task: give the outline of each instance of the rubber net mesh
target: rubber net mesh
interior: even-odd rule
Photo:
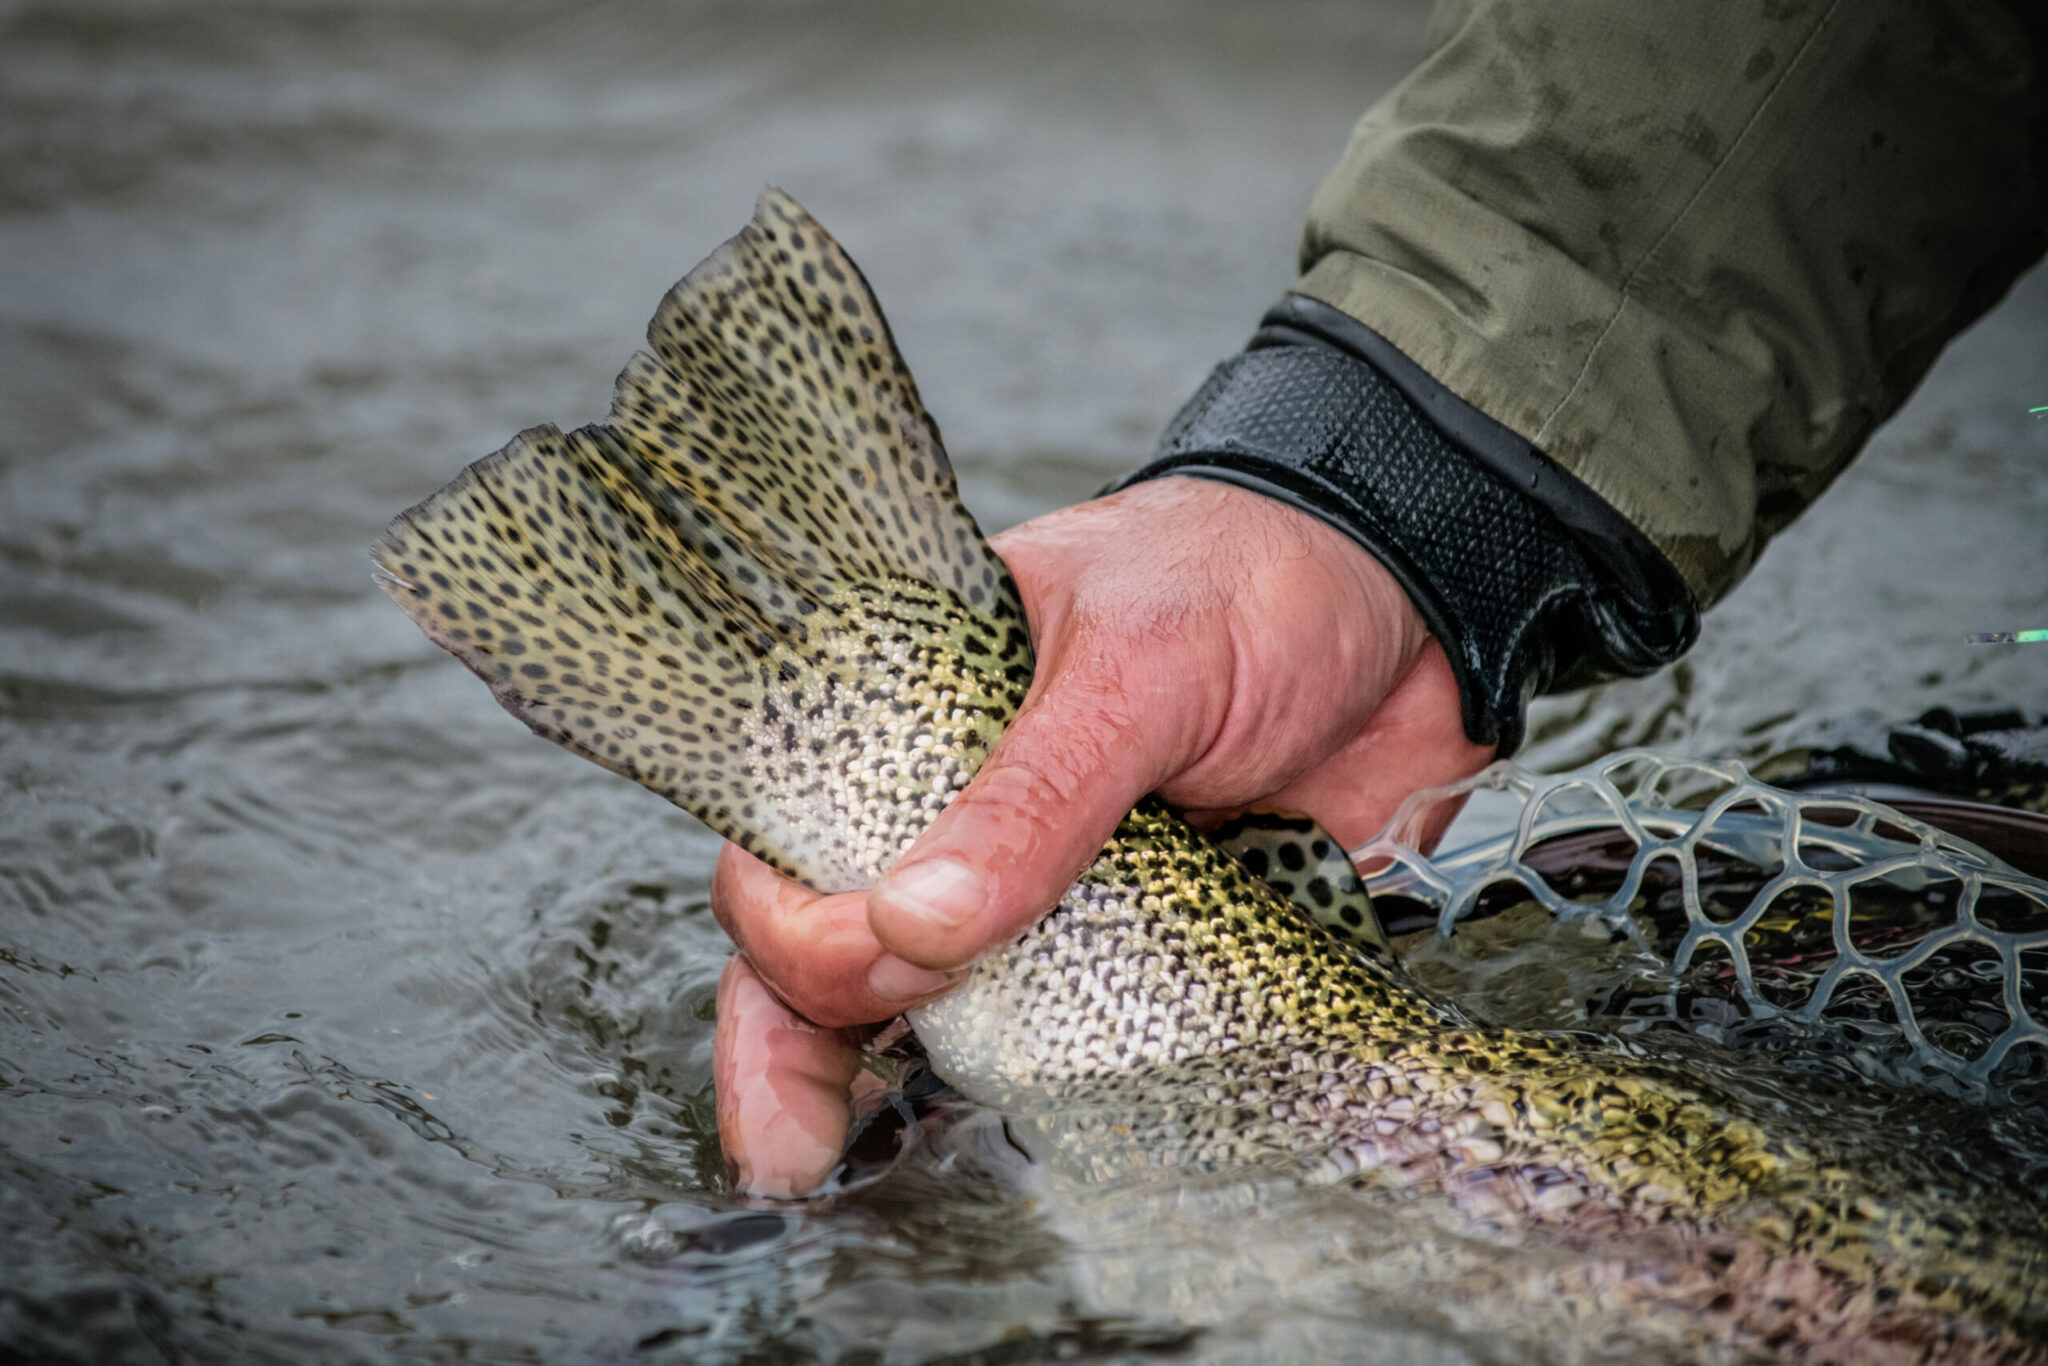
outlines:
[[[1866,797],[1786,791],[1753,780],[1741,764],[1677,759],[1631,749],[1575,773],[1546,777],[1504,761],[1459,784],[1415,794],[1380,835],[1353,854],[1384,917],[1408,921],[1409,943],[1429,947],[1417,926],[1432,915],[1437,939],[1478,934],[1478,923],[1509,908],[1543,907],[1559,929],[1574,923],[1628,952],[1627,986],[1594,983],[1606,995],[1594,1016],[1688,1027],[1732,1041],[1834,1038],[1969,1088],[2041,1082],[2048,1063],[2048,885],[1972,845]],[[1472,804],[1456,829],[1503,829],[1426,857],[1418,851],[1461,800]]]

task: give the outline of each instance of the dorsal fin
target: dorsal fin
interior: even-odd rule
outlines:
[[[609,421],[570,432],[533,428],[394,521],[372,552],[385,588],[428,634],[485,678],[500,702],[538,733],[652,789],[787,872],[834,891],[868,883],[992,746],[1029,684],[1031,656],[1023,612],[1006,571],[959,500],[949,462],[872,293],[846,253],[791,197],[767,190],[751,223],[687,275],[663,300],[648,331],[654,354],[638,354],[619,378]],[[878,833],[871,772],[854,782],[847,765],[905,769]],[[950,774],[912,772],[907,750],[917,739],[957,758]]]
[[[1253,812],[1234,817],[1210,833],[1210,838],[1255,875],[1341,937],[1391,958],[1392,951],[1360,877],[1342,845],[1311,817],[1299,812]]]

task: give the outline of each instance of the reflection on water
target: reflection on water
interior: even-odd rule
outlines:
[[[714,842],[684,816],[525,735],[370,589],[364,548],[387,517],[525,424],[595,417],[659,292],[743,220],[762,181],[784,183],[835,228],[870,273],[955,452],[969,504],[994,528],[1083,496],[1138,459],[1175,405],[1287,282],[1299,214],[1354,115],[1420,51],[1422,6],[1083,4],[609,4],[55,0],[0,4],[0,1242],[0,1347],[93,1362],[829,1358],[877,1342],[891,1361],[1007,1347],[985,1359],[1146,1356],[1186,1345],[1175,1323],[1094,1311],[1016,1195],[986,1179],[970,1125],[890,1179],[831,1204],[769,1213],[724,1196],[708,1097],[710,1000],[723,944],[703,905]],[[1632,741],[1754,757],[1814,738],[1827,716],[1913,714],[1931,702],[2048,701],[2048,649],[1962,648],[1960,633],[2048,623],[2048,428],[2023,414],[2043,397],[2048,288],[2038,276],[1959,348],[1858,469],[1770,554],[1680,671],[1542,707],[1534,759],[1559,765]],[[1317,1330],[1340,1344],[1393,1318],[1354,1304]],[[1253,1352],[1268,1331],[1254,1315],[1223,1339]]]

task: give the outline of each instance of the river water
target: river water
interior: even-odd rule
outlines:
[[[1174,1322],[1090,1315],[1015,1197],[931,1163],[835,1203],[767,1211],[724,1193],[709,1087],[712,988],[726,949],[703,900],[716,841],[652,797],[528,736],[371,588],[365,548],[388,517],[527,424],[595,419],[660,292],[747,217],[764,181],[789,187],[863,263],[950,441],[967,502],[992,530],[1086,495],[1141,458],[1173,409],[1288,283],[1299,216],[1352,119],[1419,54],[1426,12],[1418,3],[654,3],[0,0],[0,1357],[106,1363],[1121,1358],[1185,1345]],[[1692,659],[1661,677],[1540,705],[1530,762],[1564,767],[1628,743],[1756,760],[1827,736],[1841,718],[1907,719],[1930,704],[2048,703],[2048,647],[1964,647],[1963,632],[2048,625],[2048,422],[2048,279],[2037,273],[1947,356],[1910,406],[1710,622]]]

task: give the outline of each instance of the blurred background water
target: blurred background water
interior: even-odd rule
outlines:
[[[992,530],[1085,496],[1142,458],[1170,413],[1288,283],[1306,200],[1359,112],[1420,55],[1422,3],[1010,0],[1006,4],[461,0],[0,0],[0,1357],[98,1362],[736,1360],[1121,1357],[1176,1348],[1174,1326],[1088,1318],[1011,1196],[932,1167],[831,1205],[763,1212],[724,1195],[708,1090],[712,990],[725,948],[703,902],[715,841],[682,814],[527,735],[371,589],[364,548],[388,517],[527,424],[595,419],[661,291],[746,219],[763,182],[788,187],[839,236],[870,275],[953,450],[967,502]],[[1663,676],[1541,704],[1529,762],[1566,767],[1626,743],[1757,760],[1809,742],[1846,717],[1905,720],[1930,704],[2048,704],[2048,647],[1964,647],[1963,632],[2048,626],[2048,422],[2048,278],[2037,272],[1945,358],[1910,406],[1709,623],[1694,656]]]

